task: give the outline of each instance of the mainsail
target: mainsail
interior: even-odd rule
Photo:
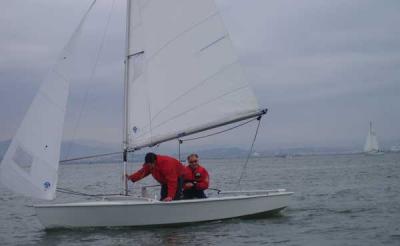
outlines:
[[[376,134],[372,127],[372,122],[370,122],[370,126],[366,141],[364,148],[364,151],[367,152],[375,152],[379,151],[379,148]]]
[[[236,56],[229,36],[213,0],[151,0],[132,0],[128,12],[128,66],[127,133],[128,147],[133,149],[158,143],[164,140],[176,138],[183,134],[238,119],[249,117],[259,112],[258,103],[252,91],[244,78],[242,69]]]
[[[57,173],[59,162],[64,120],[69,90],[69,82],[66,70],[71,47],[94,3],[94,1],[87,11],[82,20],[64,49],[55,66],[46,77],[20,125],[1,163],[0,170],[0,178],[2,183],[12,190],[23,195],[41,199],[49,200],[54,199],[58,177]]]
[[[260,110],[255,96],[244,78],[242,69],[233,48],[229,35],[213,0],[128,0],[126,78],[125,93],[125,105],[126,109],[124,151],[152,145],[183,136],[264,114],[266,110]],[[0,169],[2,182],[14,191],[30,196],[43,199],[53,199],[55,195],[63,125],[69,89],[68,71],[63,71],[63,64],[68,62],[69,47],[78,34],[95,1],[93,2],[67,45],[56,67],[49,74],[32,103],[4,157]]]

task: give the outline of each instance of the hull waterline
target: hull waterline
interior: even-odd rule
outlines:
[[[120,200],[85,202],[78,203],[60,204],[36,205],[35,209],[39,219],[46,229],[57,228],[94,227],[150,226],[171,225],[201,222],[241,217],[249,217],[278,211],[288,206],[289,200],[292,192],[282,192],[277,194],[251,195],[246,195],[227,197],[175,201],[171,202],[161,202],[149,199],[145,200]]]
[[[372,156],[377,156],[384,155],[384,152],[382,151],[367,151],[369,152],[364,152],[365,155]]]

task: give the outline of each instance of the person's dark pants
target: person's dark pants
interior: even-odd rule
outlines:
[[[174,200],[180,200],[182,197],[183,177],[179,177],[177,181],[177,188],[175,196],[173,199]],[[168,194],[168,188],[167,184],[162,184],[161,187],[160,198],[161,196],[160,200],[162,200],[166,198]]]
[[[202,198],[207,198],[204,192],[204,190],[197,190],[194,188],[190,188],[192,189],[184,190],[183,193],[183,199],[187,199]]]

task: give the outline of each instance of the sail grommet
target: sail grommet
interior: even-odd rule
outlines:
[[[45,190],[47,190],[51,187],[51,183],[48,181],[47,181],[43,183]]]

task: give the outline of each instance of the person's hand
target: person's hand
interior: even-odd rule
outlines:
[[[173,200],[172,197],[167,197],[162,200],[165,202],[169,202]]]
[[[186,182],[188,183],[185,183],[184,187],[185,185],[185,189],[190,189],[195,185],[191,182]]]

